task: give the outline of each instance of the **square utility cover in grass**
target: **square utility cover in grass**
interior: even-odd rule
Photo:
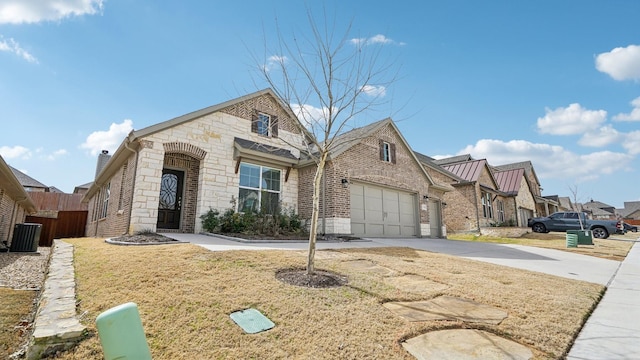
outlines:
[[[271,320],[266,317],[256,309],[244,309],[246,310],[237,311],[230,314],[230,318],[247,333],[252,334],[268,330],[274,327],[275,325]]]

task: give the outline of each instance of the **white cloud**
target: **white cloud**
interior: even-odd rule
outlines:
[[[486,158],[491,165],[499,165],[524,161],[531,161],[539,178],[575,179],[580,180],[596,178],[603,174],[609,174],[627,168],[629,163],[633,160],[633,156],[627,154],[608,151],[604,151],[581,155],[567,150],[560,146],[545,144],[533,143],[523,140],[514,140],[506,142],[498,140],[484,139],[479,141],[474,145],[470,145],[460,151],[459,154],[470,154],[477,159]]]
[[[319,126],[324,126],[329,116],[329,109],[325,107],[321,108],[315,107],[311,105],[305,104],[292,104],[291,108],[294,113],[305,126],[306,127],[311,130],[312,127]]]
[[[46,157],[47,160],[54,160],[60,157],[68,154],[68,151],[65,149],[61,149],[57,150],[47,156]]]
[[[378,34],[368,38],[354,38],[350,40],[350,43],[357,46],[360,46],[376,44],[392,44],[396,42],[382,34]],[[400,45],[405,45],[405,43],[400,43]]]
[[[0,154],[3,158],[7,159],[11,159],[20,158],[27,159],[31,157],[32,153],[28,148],[19,145],[14,147],[2,146],[0,148]]]
[[[579,103],[574,103],[565,108],[560,107],[554,110],[545,108],[546,116],[537,119],[537,126],[541,134],[566,135],[579,134],[595,130],[601,124],[606,121],[607,113],[605,110],[589,110],[582,108]]]
[[[640,154],[640,130],[638,131],[634,131],[627,134],[626,135],[624,141],[622,145],[629,153],[629,154],[634,155]]]
[[[633,80],[640,81],[640,45],[630,45],[625,48],[619,47],[607,52],[597,55],[596,60],[596,69],[609,75],[614,79],[619,81],[626,80]]]
[[[621,121],[640,121],[640,97],[638,97],[630,102],[633,107],[632,111],[628,114],[621,113],[613,117],[614,120]]]
[[[386,94],[386,87],[381,85],[380,86],[370,85],[365,85],[360,89],[367,95],[373,97],[384,97]]]
[[[284,67],[284,65],[288,62],[288,58],[285,56],[272,55],[267,59],[267,63],[263,66],[263,69],[268,72],[269,71],[273,70],[275,68],[279,68]]]
[[[5,39],[0,35],[0,51],[3,51],[16,54],[18,56],[31,63],[38,63],[38,60],[31,54],[22,48],[13,38]]]
[[[110,126],[108,131],[96,131],[90,134],[84,143],[79,146],[82,148],[90,150],[91,155],[97,155],[103,150],[108,150],[112,153],[115,151],[122,141],[133,129],[133,125],[132,120],[126,119],[120,124],[112,123]]]
[[[44,21],[55,21],[74,16],[81,16],[87,14],[91,15],[100,12],[103,7],[104,0],[58,0],[54,1],[32,0],[2,0],[0,3],[0,24],[7,23],[11,24],[30,23],[36,23]]]
[[[596,131],[589,131],[584,134],[583,137],[579,140],[579,144],[583,146],[596,147],[603,147],[610,144],[618,142],[623,136],[615,129],[610,125],[607,125],[600,128]]]

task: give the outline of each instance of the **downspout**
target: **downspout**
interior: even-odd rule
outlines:
[[[130,141],[128,136],[124,144],[126,149],[130,151],[135,154],[135,161],[133,169],[133,179],[132,184],[131,195],[128,212],[127,219],[127,233],[129,233],[131,226],[131,217],[133,205],[133,200],[135,192],[136,182],[137,169],[138,165],[139,152],[129,147]]]

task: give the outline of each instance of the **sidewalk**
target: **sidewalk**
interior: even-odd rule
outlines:
[[[640,245],[636,242],[615,275],[604,296],[580,333],[568,355],[567,359],[571,360],[598,359],[640,359]]]

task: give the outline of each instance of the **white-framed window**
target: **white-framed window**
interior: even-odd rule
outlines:
[[[483,210],[483,214],[484,218],[493,218],[493,210],[491,198],[491,194],[487,192],[482,192],[481,194],[481,198]]]
[[[260,135],[266,136],[270,136],[270,134],[271,116],[263,113],[258,113],[257,128],[257,133]]]
[[[269,213],[275,213],[279,205],[281,188],[281,170],[243,162],[240,166],[239,172],[240,174],[238,204],[238,212],[245,212],[249,211],[256,212],[263,211]]]
[[[387,142],[383,140],[379,139],[379,157],[382,161],[395,164],[396,162],[395,156],[396,148],[396,147],[394,143]]]
[[[383,142],[383,146],[382,153],[383,155],[382,160],[386,162],[390,162],[392,161],[391,156],[391,146],[389,143],[385,142]]]
[[[107,215],[108,206],[110,194],[110,184],[109,182],[103,190],[102,205],[100,214],[100,218],[105,218]]]
[[[497,200],[496,202],[497,214],[497,220],[502,223],[503,222],[505,221],[504,204],[505,203],[501,200]]]

